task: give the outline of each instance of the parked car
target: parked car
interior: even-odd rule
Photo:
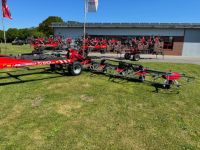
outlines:
[[[26,41],[22,40],[16,38],[13,42],[12,40],[12,45],[22,45],[26,43],[24,42]]]

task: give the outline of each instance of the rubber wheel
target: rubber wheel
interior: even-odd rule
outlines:
[[[139,54],[135,54],[133,57],[134,62],[135,61],[139,61],[140,59],[140,55]]]
[[[131,54],[129,53],[125,53],[124,57],[127,61],[128,60],[131,58]]]
[[[139,79],[142,83],[143,82],[145,81],[145,76],[140,76]]]
[[[105,54],[106,53],[104,49],[101,49],[100,52],[101,54]]]
[[[57,70],[56,69],[56,68],[55,64],[50,64],[50,68],[52,72]]]
[[[76,76],[81,74],[82,72],[82,66],[79,62],[75,62],[71,65],[69,65],[68,70],[69,74],[73,76]]]
[[[170,84],[166,84],[162,86],[166,89],[170,89],[171,87],[171,85]]]

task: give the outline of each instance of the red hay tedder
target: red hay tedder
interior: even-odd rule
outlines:
[[[63,71],[63,74],[68,73],[73,76],[80,75],[84,67],[85,68],[93,73],[99,73],[103,74],[108,75],[110,80],[114,80],[115,78],[128,80],[129,81],[138,80],[136,81],[144,82],[148,76],[153,79],[152,84],[156,89],[157,93],[159,88],[166,89],[170,89],[175,86],[177,90],[180,86],[178,81],[182,78],[186,78],[188,81],[193,78],[177,72],[164,72],[150,69],[142,66],[143,65],[129,63],[121,61],[113,60],[108,60],[105,59],[100,62],[92,60],[88,58],[82,56],[78,50],[70,49],[65,52],[67,53],[61,55],[53,54],[49,55],[43,54],[23,54],[17,57],[8,56],[0,55],[0,69],[11,68],[27,68],[31,66],[44,66],[49,65],[50,69],[49,70],[54,72],[59,71]],[[161,83],[155,81],[160,78],[165,80]],[[38,60],[37,55],[43,55],[42,59]],[[9,76],[14,77],[12,74],[7,73]],[[113,65],[118,61],[119,65]],[[110,63],[108,62],[112,61],[115,63]]]
[[[82,67],[90,63],[91,60],[90,59],[86,59],[75,50],[71,49],[63,56],[51,56],[46,58],[46,60],[34,60],[35,55],[31,55],[32,60],[31,58],[30,60],[30,55],[27,55],[29,57],[26,60],[26,54],[19,57],[13,57],[2,55],[0,57],[0,69],[11,68],[25,68],[31,66],[35,66],[50,65],[51,70],[54,71],[58,69],[63,71],[64,72],[68,71],[71,75],[77,75],[81,74],[82,70]]]
[[[131,81],[136,81],[143,82],[147,79],[145,78],[148,77],[152,80],[147,82],[149,83],[156,88],[156,93],[160,89],[172,89],[174,86],[176,90],[182,85],[177,82],[183,78],[185,78],[187,82],[188,82],[194,79],[194,77],[190,77],[185,75],[186,74],[176,72],[168,71],[170,72],[159,71],[150,69],[138,64],[134,64],[121,61],[106,59],[104,59],[100,62],[94,62],[90,65],[90,69],[92,73],[98,73],[103,74],[109,76],[109,80],[113,81],[116,79],[121,79]],[[113,63],[109,63],[109,62],[113,62],[118,63],[117,65],[113,65]],[[160,79],[160,81],[157,80]]]

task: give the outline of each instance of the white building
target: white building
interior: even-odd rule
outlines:
[[[159,36],[163,38],[164,40],[164,48],[165,54],[173,55],[192,56],[200,56],[200,24],[196,24],[182,23],[184,24],[176,23],[87,23],[86,27],[86,31],[88,35],[95,36],[107,37],[105,36],[114,37],[124,37],[147,36]],[[67,38],[68,37],[77,38],[82,36],[83,34],[83,23],[71,21],[63,23],[52,23],[52,26],[54,30],[54,34],[57,35],[61,35]],[[171,46],[166,46],[169,45]]]

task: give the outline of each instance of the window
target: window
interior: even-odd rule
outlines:
[[[163,43],[164,41],[163,49],[172,50],[173,50],[173,44],[174,38],[172,37],[163,37]]]

